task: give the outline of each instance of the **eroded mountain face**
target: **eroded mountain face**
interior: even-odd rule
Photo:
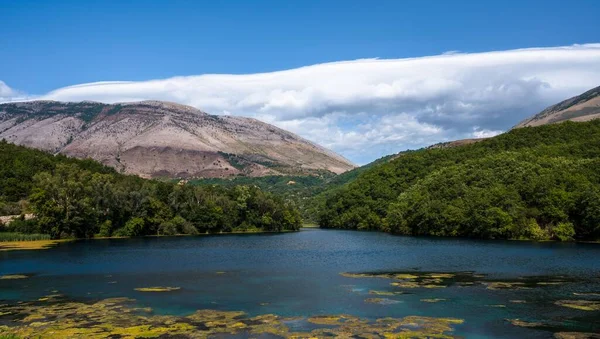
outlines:
[[[515,128],[531,126],[531,127],[560,122],[568,120],[573,121],[588,121],[600,118],[600,85],[580,95],[571,98],[549,107],[534,116],[519,123]]]
[[[80,158],[92,158],[126,173],[136,174],[145,177],[168,177],[179,178],[202,177],[225,177],[238,175],[259,176],[278,174],[313,174],[325,171],[341,173],[355,167],[352,163],[339,155],[289,132],[251,118],[210,115],[192,107],[171,103],[155,101],[115,104],[111,105],[93,102],[67,103],[47,101],[0,104],[0,138],[13,143]]]

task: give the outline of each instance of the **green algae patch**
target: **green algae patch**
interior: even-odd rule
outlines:
[[[558,332],[554,334],[554,337],[558,339],[600,339],[600,334],[595,333],[573,332]]]
[[[365,299],[365,302],[368,303],[383,305],[389,305],[394,304],[401,303],[401,301],[385,298],[369,298]]]
[[[374,322],[370,322],[360,318],[346,315],[340,316],[322,316],[312,317],[308,319],[311,322],[324,325],[339,325],[332,328],[324,328],[311,331],[309,336],[319,338],[328,337],[357,338],[453,338],[451,334],[454,330],[453,326],[464,323],[462,319],[446,318],[438,318],[414,316],[410,316],[402,318],[384,318],[378,319]]]
[[[406,294],[405,292],[397,291],[383,291],[375,290],[371,290],[370,289],[369,294],[383,296],[390,296]]]
[[[532,322],[526,321],[519,319],[508,319],[506,320],[512,324],[512,325],[521,327],[530,328],[537,328],[546,326],[542,323],[538,322]]]
[[[456,273],[438,272],[417,272],[412,271],[408,272],[374,273],[343,273],[340,275],[351,278],[383,278],[392,280],[391,285],[396,287],[409,289],[422,288],[434,289],[435,288],[443,288],[464,282],[473,283],[474,279],[472,272],[460,272]]]
[[[507,282],[498,281],[494,282],[488,282],[486,283],[487,287],[487,289],[492,290],[514,289],[529,289],[524,282]]]
[[[561,339],[600,339],[600,334],[589,333],[583,332],[574,332],[569,326],[565,326],[564,322],[562,321],[538,322],[540,321],[527,321],[519,319],[505,319],[509,322],[514,326],[516,326],[554,332],[553,337]],[[557,330],[561,328],[564,330]]]
[[[24,279],[29,278],[29,276],[20,274],[14,274],[12,275],[6,275],[0,276],[0,280],[9,280]]]
[[[419,278],[419,276],[413,274],[409,274],[403,273],[405,274],[397,274],[393,275],[394,280],[395,279],[399,279],[406,280],[406,279],[410,280]]]
[[[448,299],[440,298],[427,298],[425,299],[420,299],[421,302],[433,303],[442,302],[440,301],[445,301]]]
[[[127,298],[111,298],[89,303],[70,301],[59,295],[49,295],[45,302],[35,301],[0,306],[0,323],[9,325],[0,327],[0,338],[78,338],[83,337],[92,339],[97,338],[200,338],[221,337],[229,335],[247,337],[275,336],[289,338],[355,337],[370,338],[392,337],[399,338],[450,338],[455,326],[462,323],[462,319],[419,317],[389,318],[369,320],[349,315],[322,315],[306,318],[285,318],[272,314],[267,314],[251,317],[240,311],[199,310],[187,316],[154,315],[150,308],[140,308],[135,306],[135,300]],[[291,332],[286,322],[298,320],[306,321],[323,326],[307,332]]]
[[[561,306],[579,310],[588,311],[600,311],[600,301],[580,300],[560,300],[555,302],[555,304]]]
[[[342,276],[350,278],[383,278],[391,280],[390,285],[396,287],[404,289],[430,289],[443,288],[455,286],[464,288],[483,286],[489,290],[524,290],[536,288],[552,288],[553,286],[565,284],[576,280],[563,275],[551,276],[530,276],[520,277],[514,280],[495,280],[489,279],[484,275],[471,272],[426,272],[407,271],[403,272],[375,273],[341,273]]]
[[[182,289],[179,287],[168,287],[156,286],[154,287],[147,287],[135,288],[134,290],[138,291],[139,292],[167,292],[176,291]]]
[[[348,315],[321,315],[323,316],[318,316],[308,317],[307,321],[314,324],[323,325],[338,325],[344,322],[348,319],[352,319],[356,318]]]
[[[580,296],[596,297],[600,297],[600,293],[594,292],[573,292],[573,295]]]

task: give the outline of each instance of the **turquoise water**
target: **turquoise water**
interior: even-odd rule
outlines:
[[[75,300],[93,300],[124,296],[136,299],[139,305],[152,307],[156,313],[186,315],[198,309],[241,310],[253,315],[272,313],[284,316],[310,316],[320,314],[349,314],[372,319],[384,317],[403,317],[411,315],[460,318],[465,320],[464,324],[456,326],[455,334],[471,338],[504,337],[551,338],[554,331],[600,332],[600,312],[578,310],[555,305],[556,300],[599,299],[593,296],[574,296],[574,292],[600,292],[600,244],[545,243],[401,237],[381,233],[312,229],[294,233],[259,235],[223,235],[187,237],[92,240],[64,243],[50,250],[0,252],[0,275],[15,274],[32,275],[26,280],[0,280],[0,304],[40,298],[55,290]],[[450,284],[445,288],[404,288],[390,285],[394,280],[383,278],[357,278],[342,276],[343,272],[361,273],[408,272],[468,272],[476,274],[478,282],[472,285]],[[490,290],[487,283],[494,281],[534,281],[531,288]],[[179,291],[164,293],[138,293],[134,288],[148,286],[181,286]],[[527,328],[515,326],[505,319],[516,319],[546,323],[545,328]],[[407,294],[379,296],[368,293],[373,291],[402,292]],[[384,303],[369,303],[364,300],[373,297],[384,298]],[[547,285],[542,282],[558,279],[563,283]],[[420,299],[446,299],[430,304]],[[522,300],[526,303],[515,303],[510,300]]]

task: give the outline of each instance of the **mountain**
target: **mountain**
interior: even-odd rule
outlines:
[[[92,158],[121,172],[135,174],[145,177],[170,177],[174,178],[248,176],[257,176],[288,174],[305,175],[325,172],[342,173],[355,167],[352,163],[337,154],[287,131],[251,118],[211,115],[191,107],[167,102],[153,101],[113,104],[90,102],[69,103],[50,101],[33,101],[27,102],[0,104],[0,139],[5,139],[9,142],[78,158]]]
[[[541,112],[519,123],[515,128],[537,126],[565,121],[567,120],[576,121],[587,121],[600,118],[600,85],[580,95],[571,98],[549,107],[545,109]]]

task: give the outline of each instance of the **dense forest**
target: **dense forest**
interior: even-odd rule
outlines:
[[[242,185],[251,186],[255,186],[263,191],[271,193],[278,196],[284,197],[287,202],[294,205],[299,209],[303,221],[310,223],[316,223],[318,214],[313,207],[312,198],[322,192],[327,187],[327,183],[339,177],[332,173],[328,172],[317,175],[300,176],[280,175],[275,175],[260,177],[254,177],[242,176],[230,178],[210,178],[190,180],[187,184],[197,186],[214,186],[216,185],[231,188]]]
[[[70,237],[118,236],[189,234],[212,232],[297,230],[303,219],[318,222],[321,227],[378,230],[407,235],[461,236],[496,239],[528,239],[545,240],[600,239],[600,120],[582,123],[566,123],[514,130],[479,143],[451,148],[436,148],[411,151],[383,158],[370,164],[338,176],[274,176],[259,178],[214,179],[194,180],[185,185],[144,179],[121,174],[95,161],[74,159],[0,142],[0,215],[35,214],[34,220],[15,220],[2,231],[49,234],[53,238]]]
[[[32,213],[36,217],[31,220],[19,219],[2,228],[2,231],[23,233],[48,234],[53,238],[73,237],[163,235],[243,231],[272,231],[297,230],[301,224],[300,214],[293,204],[255,186],[239,185],[232,187],[212,185],[197,186],[177,184],[144,179],[134,176],[119,174],[112,169],[92,160],[80,160],[21,147],[0,141],[0,215],[10,215]]]
[[[341,186],[356,179],[360,174],[377,165],[388,162],[404,153],[400,153],[383,157],[363,166],[355,168],[351,170],[338,175],[324,171],[318,174],[300,176],[282,175],[275,175],[260,177],[252,177],[242,176],[230,178],[207,178],[190,180],[188,184],[205,186],[218,185],[228,187],[234,187],[240,185],[249,185],[258,187],[262,190],[283,197],[291,203],[297,206],[300,211],[303,220],[307,223],[318,223],[319,219],[319,208],[322,202],[329,194],[333,188]]]
[[[600,239],[600,120],[582,123],[569,122],[532,128],[517,129],[478,143],[454,148],[428,149],[405,153],[393,160],[373,167],[359,174],[356,179],[343,186],[334,187],[315,198],[321,227],[380,230],[408,235],[462,236],[497,239],[530,239],[543,240]]]

